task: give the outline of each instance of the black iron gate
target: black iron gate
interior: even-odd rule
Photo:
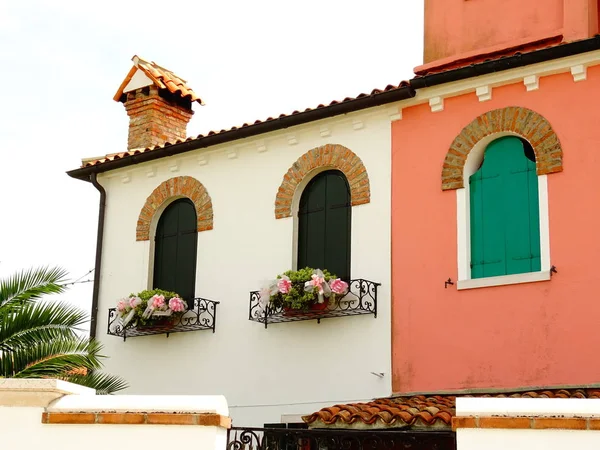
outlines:
[[[227,450],[409,450],[456,450],[456,434],[450,431],[392,431],[331,429],[327,430],[276,428],[254,428],[232,427],[228,433],[228,439]]]

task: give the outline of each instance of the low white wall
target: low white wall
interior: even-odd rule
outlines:
[[[492,398],[456,398],[456,417],[454,421],[457,435],[457,450],[532,450],[536,449],[551,450],[566,450],[570,449],[585,450],[600,449],[600,400],[596,399]]]
[[[229,412],[225,398],[221,396],[96,396],[93,391],[74,385],[54,380],[9,380],[0,380],[0,434],[2,438],[2,448],[14,450],[41,448],[45,450],[80,450],[83,446],[88,450],[99,450],[113,447],[120,448],[143,448],[147,450],[163,450],[167,448],[183,448],[193,443],[194,448],[212,450],[224,450],[226,446],[228,417]],[[116,423],[112,424],[104,423],[110,419]],[[164,424],[152,424],[159,420]]]

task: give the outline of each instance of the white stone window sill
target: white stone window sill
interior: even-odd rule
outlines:
[[[544,271],[534,272],[502,276],[461,280],[457,281],[457,290],[462,290],[496,286],[526,283],[543,281],[547,281],[551,279],[551,274],[549,270]]]

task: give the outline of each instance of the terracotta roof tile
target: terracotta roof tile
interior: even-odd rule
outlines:
[[[535,41],[522,44],[513,47],[501,49],[492,52],[475,54],[455,60],[450,59],[448,62],[435,62],[416,67],[415,73],[416,77],[430,75],[436,73],[442,73],[448,71],[483,62],[502,59],[508,57],[520,55],[523,53],[554,47],[564,44],[562,34],[558,34],[553,36]]]
[[[320,104],[314,108],[307,108],[303,111],[296,110],[289,114],[280,114],[277,118],[269,117],[263,120],[256,120],[251,123],[245,123],[240,126],[234,126],[228,129],[222,129],[219,131],[209,131],[206,135],[200,134],[195,137],[189,137],[184,141],[189,141],[203,138],[207,136],[212,136],[246,128],[287,117],[293,116],[312,111],[317,109],[329,107],[337,104],[350,102],[360,98],[378,94],[382,92],[403,88],[410,84],[404,81],[397,86],[389,85],[383,90],[375,89],[368,93],[362,93],[355,97],[347,97],[341,101],[335,100],[326,105]],[[109,154],[103,157],[97,157],[82,159],[82,167],[87,167],[94,166],[118,159],[124,158],[138,154],[149,152],[175,144],[184,142],[182,139],[171,143],[167,142],[162,146],[156,146],[148,148]],[[126,80],[115,97],[117,100],[117,96],[127,84],[128,80]],[[194,92],[189,89],[189,92]]]
[[[188,86],[186,80],[179,77],[172,72],[160,66],[154,62],[147,61],[136,55],[132,58],[134,65],[114,96],[114,101],[120,101],[123,91],[136,72],[140,69],[158,88],[168,90],[170,93],[181,96],[183,98],[188,98],[192,102],[196,101],[202,105],[204,104],[194,91]]]
[[[340,404],[324,408],[310,415],[303,417],[304,422],[313,427],[329,427],[362,428],[369,426],[381,428],[396,428],[401,427],[450,429],[452,418],[455,414],[455,397],[538,398],[600,398],[600,388],[588,389],[581,389],[553,389],[507,393],[460,395],[433,395],[429,396],[421,395],[378,399],[371,402],[363,403]]]

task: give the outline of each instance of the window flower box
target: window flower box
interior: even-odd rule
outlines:
[[[324,318],[369,314],[373,314],[376,318],[377,308],[377,288],[380,284],[368,280],[360,279],[352,280],[348,283],[337,278],[325,270],[307,268],[297,271],[290,271],[286,272],[267,284],[261,291],[254,291],[250,293],[249,320],[265,323],[265,328],[270,323],[290,322],[304,320],[315,320],[319,323]]]
[[[197,298],[190,302],[182,299],[175,293],[156,289],[151,291],[144,291],[137,294],[132,294],[128,298],[119,300],[117,307],[109,309],[109,315],[108,334],[123,337],[124,341],[128,337],[157,334],[164,334],[168,335],[173,332],[178,332],[211,329],[215,331],[217,301]]]

